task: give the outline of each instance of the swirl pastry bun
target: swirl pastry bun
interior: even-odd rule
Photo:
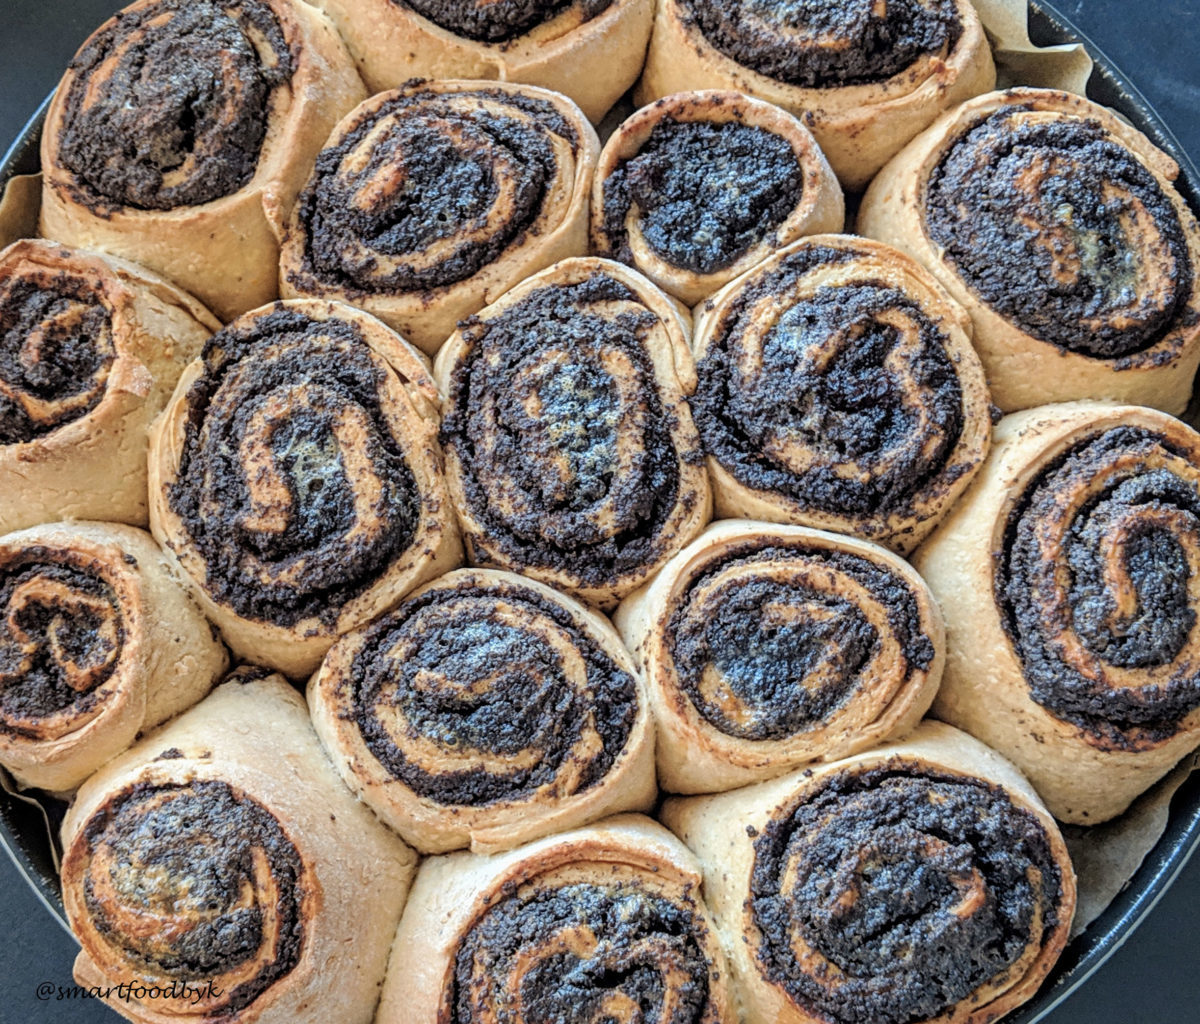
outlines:
[[[711,515],[710,492],[686,398],[696,386],[685,315],[647,279],[618,263],[591,257],[563,261],[528,279],[464,324],[440,350],[434,371],[447,402],[442,432],[449,484],[473,564],[518,572],[609,609],[699,533]]]
[[[980,19],[969,0],[889,0],[884,4],[859,0],[741,0],[660,0],[644,72],[635,96],[640,104],[688,89],[734,89],[779,106],[804,119],[846,189],[860,192],[885,162],[947,108],[995,87],[995,67]]]
[[[638,79],[653,20],[654,0],[353,0],[314,0],[337,25],[372,93],[395,88],[413,78],[497,80],[543,87],[570,96],[595,123]]]
[[[337,636],[360,626],[395,604],[407,591],[460,563],[462,553],[457,524],[449,505],[438,438],[437,391],[421,356],[377,319],[342,304],[317,300],[293,300],[251,311],[214,336],[184,374],[151,439],[150,492],[152,533],[180,565],[182,577],[239,658],[275,668],[295,678],[311,674]]]
[[[275,297],[281,229],[316,153],[338,120],[365,96],[351,58],[329,20],[302,0],[138,0],[95,31],[72,60],[48,111],[40,149],[44,181],[39,233],[71,245],[100,250],[142,263],[198,296],[225,321]]]
[[[270,1024],[305,1021],[371,1023],[391,941],[412,880],[416,857],[342,785],[311,729],[302,698],[281,677],[241,669],[200,704],[104,767],[83,786],[63,822],[63,894],[68,920],[82,947],[74,967],[79,985],[100,988],[104,1001],[138,1024],[181,1024],[233,1020]]]
[[[661,817],[696,854],[704,870],[705,890],[740,997],[742,1020],[798,1024],[989,1024],[1033,996],[1066,944],[1075,906],[1075,879],[1062,835],[1035,793],[1011,764],[971,737],[941,723],[926,722],[906,740],[726,794],[668,800]]]
[[[153,539],[143,530],[118,524],[75,522],[37,526],[0,537],[0,761],[22,785],[58,792],[73,790],[100,766],[131,745],[136,737],[199,701],[227,668],[227,654]]]
[[[781,247],[804,235],[841,230],[844,224],[844,199],[836,178],[807,128],[797,118],[772,105],[732,91],[698,91],[668,96],[634,113],[615,130],[602,151],[593,186],[591,217],[592,251],[635,267],[667,292],[692,306]]]
[[[676,838],[655,822],[639,815],[621,815],[588,827],[542,839],[506,853],[487,857],[462,852],[425,860],[421,866],[397,934],[376,1024],[424,1024],[435,1020],[455,1024],[530,1024],[549,1020],[668,1021],[672,1024],[734,1024],[736,1018],[728,976],[711,920],[700,894],[700,873],[693,857]]]
[[[379,317],[431,356],[461,321],[528,276],[560,259],[586,253],[589,190],[600,146],[595,132],[576,105],[563,96],[530,86],[472,81],[419,82],[370,98],[344,118],[318,157],[315,171],[295,207],[282,253],[280,288],[283,297],[310,296],[345,300]]]
[[[335,644],[310,682],[308,696],[315,728],[346,783],[388,824],[421,852],[438,853],[468,846],[475,852],[493,852],[625,810],[647,810],[655,803],[654,730],[642,681],[615,631],[604,617],[540,584],[509,573],[466,569],[452,572],[412,593],[396,610]]]
[[[165,405],[184,368],[219,324],[200,303],[149,271],[118,259],[77,251],[47,240],[21,240],[0,251],[0,533],[69,517],[147,525],[146,440],[149,425]]]
[[[697,308],[694,339],[698,384],[691,403],[712,478],[717,515],[793,523],[857,535],[906,554],[912,550],[963,493],[988,451],[991,429],[989,395],[964,312],[920,265],[896,249],[860,237],[829,235],[803,239],[778,253]]]
[[[913,558],[946,612],[948,655],[934,714],[980,738],[1018,764],[1059,820],[1090,825],[1112,818],[1200,742],[1200,434],[1170,416],[1150,409],[1086,402],[1048,406],[1007,416],[998,426],[996,447],[974,486]]]
[[[1108,399],[1182,413],[1188,403],[1200,358],[1200,226],[1173,183],[1180,171],[1174,161],[1112,112],[1079,96],[1055,90],[1020,88],[981,96],[948,113],[912,143],[881,172],[863,199],[858,222],[860,232],[902,248],[926,266],[972,316],[974,337],[996,405],[1006,412],[1069,400]]]
[[[674,793],[718,792],[776,776],[808,762],[834,760],[911,731],[929,708],[940,680],[945,655],[941,614],[925,583],[901,558],[873,544],[811,529],[725,519],[712,525],[665,566],[650,584],[624,599],[613,619],[645,675],[658,725],[657,760],[662,787]]]

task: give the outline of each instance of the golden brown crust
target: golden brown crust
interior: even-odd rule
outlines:
[[[1052,817],[1014,767],[978,741],[941,723],[925,722],[906,740],[726,794],[667,800],[662,819],[695,852],[705,873],[705,891],[740,995],[742,1019],[792,1024],[919,1019],[927,1024],[988,1024],[1033,996],[1066,944],[1075,905],[1075,879],[1063,839]],[[913,888],[896,881],[919,876],[926,899],[906,901]],[[997,914],[996,884],[1005,887],[1006,911]],[[817,868],[804,859],[828,853],[831,861]],[[809,882],[823,890],[820,897],[805,893]]]
[[[238,656],[300,678],[312,672],[335,639],[393,606],[410,589],[460,563],[460,535],[448,501],[438,434],[437,391],[422,357],[377,319],[337,302],[292,300],[249,312],[213,338],[201,359],[189,366],[151,437],[150,488],[151,530],[178,563],[198,601]]]
[[[647,105],[626,119],[606,142],[595,174],[591,208],[591,238],[594,253],[633,265],[662,289],[692,306],[769,256],[776,249],[806,235],[842,230],[844,222],[844,197],[828,163],[802,121],[772,105],[730,90],[679,92]],[[652,240],[648,210],[642,210],[625,166],[665,133],[682,134],[677,125],[695,125],[704,137],[691,143],[681,138],[676,152],[660,146],[662,167],[674,167],[679,174],[662,219],[678,223],[680,208],[690,202],[701,206],[684,223],[698,226],[687,233],[686,257],[697,261],[690,266]],[[730,172],[705,166],[705,154],[733,167],[752,162],[759,176],[775,175],[752,200],[738,192],[727,208],[715,211],[715,219],[699,219],[728,197],[735,183],[712,180]],[[702,233],[722,230],[735,233],[715,256],[694,241]],[[745,206],[773,204],[772,217],[754,225],[729,222],[746,217]],[[660,169],[650,171],[649,195],[664,187]],[[737,136],[723,143],[731,131]]]
[[[1179,167],[1144,136],[1107,109],[1078,96],[1054,90],[1021,88],[984,95],[948,112],[882,170],[862,200],[858,230],[905,250],[926,266],[969,313],[994,400],[1006,412],[1053,402],[1102,399],[1145,405],[1179,415],[1187,406],[1200,357],[1200,226],[1173,184]],[[1058,198],[1040,183],[1047,173],[1073,185]],[[1103,207],[1088,197],[1105,196]]]
[[[729,519],[712,525],[669,563],[651,583],[623,600],[613,619],[646,676],[658,726],[657,756],[662,787],[673,793],[719,792],[777,776],[807,762],[835,760],[912,730],[930,706],[940,680],[945,654],[941,613],[922,579],[900,558],[873,544],[820,531]]]
[[[447,30],[396,0],[317,0],[317,4],[336,23],[372,93],[395,88],[412,78],[492,80],[526,84],[561,92],[576,102],[592,122],[597,122],[637,79],[650,34],[654,0],[611,0],[596,17],[581,21],[580,3],[567,4],[558,14],[521,35],[503,42],[477,41]]]
[[[933,713],[983,739],[1018,764],[1059,819],[1091,825],[1113,817],[1200,742],[1200,701],[1190,653],[1196,643],[1195,548],[1195,491],[1200,482],[1200,435],[1173,418],[1150,409],[1083,402],[1038,408],[1006,417],[997,428],[997,447],[971,490],[913,560],[944,605],[949,659]],[[1137,557],[1139,538],[1157,545],[1158,555]]]
[[[511,996],[524,995],[509,1003],[512,1021],[542,1020],[538,1007],[570,1020],[584,1001],[614,1020],[635,1019],[639,1005],[650,1018],[690,1024],[732,1024],[736,1019],[729,982],[710,917],[700,896],[700,871],[687,849],[657,823],[639,815],[622,815],[488,858],[462,852],[424,861],[395,941],[377,1019],[380,1024],[491,1023]],[[617,981],[593,982],[617,974]],[[562,966],[574,969],[563,979]]]
[[[965,490],[987,454],[991,436],[990,401],[981,366],[973,348],[967,315],[923,268],[899,250],[856,236],[824,235],[799,240],[733,282],[696,309],[694,342],[699,382],[692,404],[713,483],[716,515],[792,523],[853,534],[906,554],[916,547]]]
[[[21,784],[59,793],[72,790],[105,762],[131,745],[135,737],[201,700],[228,665],[226,652],[181,584],[170,572],[166,557],[145,531],[117,524],[80,522],[39,526],[0,537],[0,642],[7,653],[0,668],[0,760]]]
[[[734,89],[777,105],[804,119],[846,190],[860,191],[892,156],[947,108],[995,87],[995,67],[980,19],[967,0],[954,0],[963,32],[948,53],[927,54],[883,82],[814,88],[801,87],[764,75],[727,57],[705,37],[684,0],[660,0],[645,67],[635,95],[639,104],[689,89]]]
[[[327,655],[308,687],[309,705],[317,732],[346,783],[389,825],[422,853],[440,853],[469,846],[479,854],[502,850],[624,810],[648,810],[655,800],[654,731],[646,694],[635,666],[610,623],[602,616],[536,582],[508,573],[466,568],[446,575],[412,593],[399,607],[366,629],[341,639]]]
[[[563,261],[524,281],[453,334],[439,353],[434,372],[447,399],[443,432],[450,492],[462,524],[470,559],[477,564],[517,571],[607,609],[647,579],[701,530],[711,515],[710,492],[686,398],[696,386],[684,314],[647,279],[618,263],[590,257]]]
[[[74,250],[46,240],[21,240],[0,252],[0,324],[6,355],[0,357],[0,533],[68,517],[146,525],[146,431],[163,407],[183,370],[219,324],[200,303],[149,271],[117,259]]]
[[[71,245],[102,250],[142,263],[199,296],[225,321],[276,297],[279,239],[291,207],[311,167],[311,161],[336,122],[365,95],[348,53],[329,20],[307,4],[290,0],[256,0],[274,13],[295,67],[291,76],[271,88],[262,114],[267,124],[250,181],[232,191],[194,205],[161,208],[139,208],[99,196],[62,163],[60,147],[64,131],[76,127],[68,104],[77,82],[74,63],[64,76],[49,110],[42,138],[41,159],[44,178],[40,233]],[[98,63],[96,76],[115,71],[122,89],[120,61],[108,52],[90,56]],[[100,27],[80,50],[81,57],[106,34],[121,31],[116,19]],[[141,0],[123,12],[140,18],[147,8],[170,6],[163,0]],[[248,32],[244,46],[263,47],[262,37]],[[154,41],[154,28],[144,30],[139,21],[133,32]],[[281,58],[277,55],[262,58],[269,69]],[[240,80],[222,86],[232,94],[240,85]],[[238,112],[242,101],[232,98],[229,104]],[[220,42],[216,51],[227,53],[228,42]],[[199,156],[190,153],[185,166],[191,166]],[[170,135],[164,145],[179,141]]]
[[[303,700],[281,677],[243,669],[197,706],[104,767],[82,787],[63,824],[63,890],[68,919],[82,946],[74,968],[77,982],[110,992],[106,1000],[128,1018],[146,1024],[227,1019],[265,1024],[334,1018],[356,1024],[371,1022],[392,936],[415,868],[415,855],[347,791],[328,763],[307,719]],[[131,999],[121,999],[119,985],[135,987]]]
[[[280,293],[284,298],[310,296],[347,301],[374,314],[431,357],[459,323],[524,279],[560,259],[586,253],[589,190],[600,146],[595,132],[576,105],[562,95],[530,86],[462,80],[418,83],[368,99],[339,123],[318,158],[316,170],[292,212],[280,267]],[[472,167],[487,165],[487,185],[471,193]]]

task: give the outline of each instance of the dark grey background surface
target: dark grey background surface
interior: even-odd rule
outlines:
[[[1099,973],[1048,1018],[1049,1024],[1186,1024],[1200,1020],[1200,856],[1186,870],[1156,910]],[[1200,8],[1198,0],[1059,0],[1058,8],[1092,38],[1141,89],[1197,163],[1200,159]],[[5,856],[0,853],[0,1021],[4,1024],[99,1024],[120,1019],[96,1001],[38,1001],[38,985],[70,986],[75,944],[36,899]],[[5,148],[56,81],[63,67],[89,32],[123,4],[118,0],[0,0],[0,149]]]

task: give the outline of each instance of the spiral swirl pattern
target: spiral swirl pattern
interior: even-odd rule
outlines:
[[[528,798],[542,791],[564,799],[598,784],[625,748],[639,707],[634,680],[574,618],[571,610],[522,585],[464,580],[454,586],[429,589],[368,630],[353,661],[354,709],[369,749],[395,778],[423,797],[445,804],[472,806]]]
[[[597,17],[612,5],[613,0],[394,0],[397,4],[410,7],[439,26],[457,34],[479,42],[500,43],[512,40],[561,15],[569,13],[581,23]]]
[[[292,282],[302,291],[310,290],[304,279],[363,293],[422,291],[451,285],[471,277],[529,234],[545,230],[556,198],[573,188],[580,138],[576,128],[550,101],[489,87],[459,92],[411,87],[373,104],[319,155],[315,173],[299,201],[297,221],[304,236],[304,253]]]
[[[691,404],[706,452],[742,487],[773,496],[785,519],[804,523],[814,513],[838,518],[840,526],[888,541],[897,528],[891,518],[927,519],[978,465],[990,434],[982,374],[970,352],[953,352],[940,309],[928,308],[922,294],[880,270],[879,256],[857,251],[853,239],[844,245],[803,244],[744,283],[727,307],[698,357],[698,387]],[[967,387],[971,365],[979,386]]]
[[[891,762],[882,767],[836,772],[789,810],[777,813],[755,841],[749,912],[761,936],[755,953],[760,969],[795,1001],[830,1022],[897,1024],[936,1018],[967,1000],[979,1006],[1019,982],[1057,925],[1063,882],[1045,828],[1032,813],[1018,808],[1001,788],[979,780]]]
[[[186,394],[188,412],[176,480],[168,489],[167,501],[205,569],[207,590],[242,616],[288,627],[310,617],[332,625],[346,602],[363,592],[414,542],[423,507],[399,418],[408,401],[396,372],[368,344],[356,323],[335,317],[318,321],[295,309],[280,307],[247,316],[213,337],[204,349],[203,372]]]
[[[451,456],[450,474],[459,478],[476,558],[486,558],[522,571],[544,571],[567,575],[576,589],[644,578],[649,569],[690,538],[674,536],[682,519],[692,516],[703,497],[681,480],[685,463],[695,461],[690,422],[681,422],[679,384],[655,364],[651,342],[664,346],[662,321],[629,285],[598,269],[583,279],[533,288],[492,317],[468,323],[463,332],[464,350],[452,369],[448,410],[441,433]]]
[[[74,176],[83,201],[95,206],[129,207],[141,210],[164,210],[207,203],[237,191],[252,179],[266,132],[268,111],[275,93],[291,80],[294,59],[279,19],[266,0],[144,0],[105,25],[87,41],[70,66],[71,81],[59,143],[59,160]]]
[[[112,311],[97,288],[83,277],[49,270],[17,273],[0,284],[0,445],[29,442],[85,415],[100,404],[116,355],[112,329]]]
[[[1018,653],[1032,698],[1057,716],[1079,725],[1100,741],[1122,748],[1173,736],[1188,713],[1200,706],[1200,632],[1196,618],[1200,602],[1200,452],[1195,444],[1138,427],[1118,426],[1094,432],[1074,445],[1026,487],[1008,521],[1003,556],[995,577],[996,598],[1004,613],[1004,625]]]
[[[121,658],[127,627],[120,600],[101,567],[89,559],[32,545],[0,565],[0,731],[37,739],[52,739],[84,723],[101,711],[101,687],[111,678]]]
[[[915,673],[929,669],[936,655],[933,640],[924,632],[918,602],[909,584],[894,571],[858,555],[796,544],[775,546],[746,544],[729,548],[721,556],[704,563],[682,593],[668,623],[668,639],[677,683],[706,721],[725,734],[752,740],[779,740],[813,728],[845,714],[846,706],[870,685],[872,702],[885,707]]]
[[[948,54],[962,34],[962,23],[953,0],[837,0],[752,0],[732,5],[714,0],[680,0],[709,42],[730,59],[763,75],[804,88],[822,88],[882,82],[907,69],[922,57]]]
[[[538,876],[492,904],[461,939],[455,960],[450,1006],[455,1024],[523,1024],[564,1019],[592,1024],[655,1021],[664,1024],[698,1024],[716,1019],[710,996],[710,967],[705,953],[703,925],[686,899],[660,890],[632,868],[583,862]]]
[[[86,928],[97,941],[88,945],[94,960],[122,965],[142,982],[214,981],[177,1002],[190,1013],[235,1014],[296,966],[305,942],[306,865],[275,817],[261,804],[222,781],[201,780],[163,785],[137,784],[95,811],[84,830],[88,850],[80,877]],[[207,992],[198,1004],[197,992]]]
[[[992,309],[1036,339],[1095,358],[1120,359],[1149,349],[1180,322],[1193,295],[1193,268],[1179,212],[1153,173],[1097,121],[1024,104],[1004,106],[959,136],[931,174],[927,189],[926,230],[967,285]]]

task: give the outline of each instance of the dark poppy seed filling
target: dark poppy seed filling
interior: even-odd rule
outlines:
[[[13,274],[0,287],[0,445],[28,443],[86,415],[102,401],[115,356],[111,311],[94,284],[69,274],[48,272],[43,275]]]
[[[699,384],[691,406],[705,450],[744,486],[788,496],[805,507],[839,515],[864,516],[908,511],[919,497],[947,481],[948,464],[964,429],[963,389],[943,331],[910,296],[879,281],[860,280],[791,295],[805,274],[817,267],[853,260],[854,252],[818,247],[801,249],[742,290],[724,321],[724,326],[697,364]]]
[[[681,5],[714,47],[732,60],[763,75],[806,89],[880,83],[911,67],[921,57],[950,52],[964,30],[954,0],[890,0],[882,4],[874,0],[743,0],[737,4],[718,0],[681,0]]]
[[[214,992],[222,1000],[216,1016],[234,1015],[297,965],[306,935],[302,913],[304,865],[300,855],[273,815],[261,804],[221,781],[206,780],[158,786],[141,782],[99,809],[84,827],[89,858],[83,883],[83,899],[91,923],[134,969],[149,974],[140,981],[215,981]],[[223,975],[239,975],[248,964],[257,966],[252,976],[221,991]],[[153,930],[144,926],[147,919],[160,922]]]
[[[733,122],[678,121],[666,117],[655,126],[637,155],[621,163],[604,182],[604,229],[617,259],[634,264],[625,221],[631,208],[637,207],[640,231],[651,250],[668,263],[703,275],[728,268],[755,246],[768,241],[801,201],[804,183],[803,168],[789,141],[765,128]]]
[[[399,6],[407,6],[441,27],[456,34],[479,42],[500,43],[511,41],[568,10],[577,10],[581,21],[586,22],[600,15],[611,6],[614,0],[392,0]]]
[[[390,367],[370,349],[357,326],[341,319],[314,320],[298,312],[280,308],[222,330],[205,344],[204,371],[187,394],[188,415],[176,481],[167,496],[190,542],[205,561],[208,591],[239,614],[287,627],[310,617],[334,623],[346,602],[364,592],[414,542],[422,500],[401,439],[396,437],[383,409]]]
[[[67,553],[35,546],[0,565],[0,730],[22,735],[21,722],[33,723],[62,712],[86,712],[96,704],[98,690],[114,673],[125,642],[125,620],[118,598],[111,585],[91,565],[79,564]]]
[[[465,583],[453,589],[435,587],[370,628],[353,664],[355,714],[367,746],[393,777],[423,797],[443,804],[476,806],[528,797],[543,786],[558,785],[566,797],[600,783],[624,748],[639,708],[634,680],[573,620],[572,613],[529,588],[513,585]],[[422,752],[432,752],[438,765],[423,764]]]
[[[686,901],[671,899],[642,885],[634,872],[605,863],[593,866],[606,880],[603,884],[584,881],[555,885],[539,877],[490,906],[465,935],[457,950],[451,997],[452,1020],[457,1024],[542,1024],[561,1021],[627,1024],[643,1021],[659,1024],[698,1024],[710,1014],[709,965],[703,946],[703,926]]]
[[[836,1024],[906,1024],[936,1018],[994,980],[998,981],[1030,950],[1040,950],[1057,924],[1063,882],[1044,827],[1032,813],[1017,808],[1003,790],[984,781],[890,764],[879,768],[835,773],[789,811],[778,813],[756,839],[749,907],[761,937],[756,953],[760,969],[806,1011]]]
[[[1084,439],[1047,467],[1024,491],[1007,524],[1003,556],[996,573],[996,596],[1033,699],[1057,716],[1082,727],[1104,741],[1124,746],[1131,732],[1144,731],[1150,739],[1164,739],[1177,732],[1184,718],[1200,705],[1200,638],[1196,626],[1200,567],[1200,472],[1195,451],[1186,451],[1152,430],[1115,426]]]
[[[302,272],[324,283],[368,293],[418,291],[446,286],[467,279],[491,263],[535,226],[560,170],[555,144],[578,147],[577,131],[551,103],[484,87],[472,92],[411,91],[396,96],[368,114],[318,157],[314,175],[299,200],[299,219],[306,233]]]
[[[542,287],[491,320],[466,320],[463,334],[469,348],[454,370],[442,438],[461,461],[465,502],[490,543],[519,565],[568,571],[584,585],[602,585],[653,562],[664,550],[663,530],[675,506],[680,485],[679,452],[672,437],[673,417],[667,414],[645,338],[660,321],[625,284],[597,272],[581,283]]]
[[[957,138],[930,176],[924,217],[927,231],[965,282],[988,306],[1034,338],[1089,357],[1114,359],[1139,353],[1157,344],[1182,319],[1193,292],[1193,269],[1178,211],[1152,173],[1098,122],[1036,111],[1016,104],[1000,109]]]
[[[82,48],[69,67],[73,76],[58,142],[59,158],[90,205],[162,210],[204,204],[236,192],[253,178],[265,135],[273,92],[291,81],[294,60],[276,14],[263,0],[160,0],[138,10],[120,13]]]
[[[705,720],[727,735],[754,740],[780,740],[815,727],[855,696],[881,647],[880,632],[851,592],[839,592],[839,582],[858,583],[887,608],[887,627],[898,639],[907,674],[929,668],[936,654],[932,641],[922,630],[919,606],[909,584],[894,572],[857,555],[812,547],[783,545],[735,548],[688,582],[687,592],[671,616],[669,630],[671,654],[681,687]]]

